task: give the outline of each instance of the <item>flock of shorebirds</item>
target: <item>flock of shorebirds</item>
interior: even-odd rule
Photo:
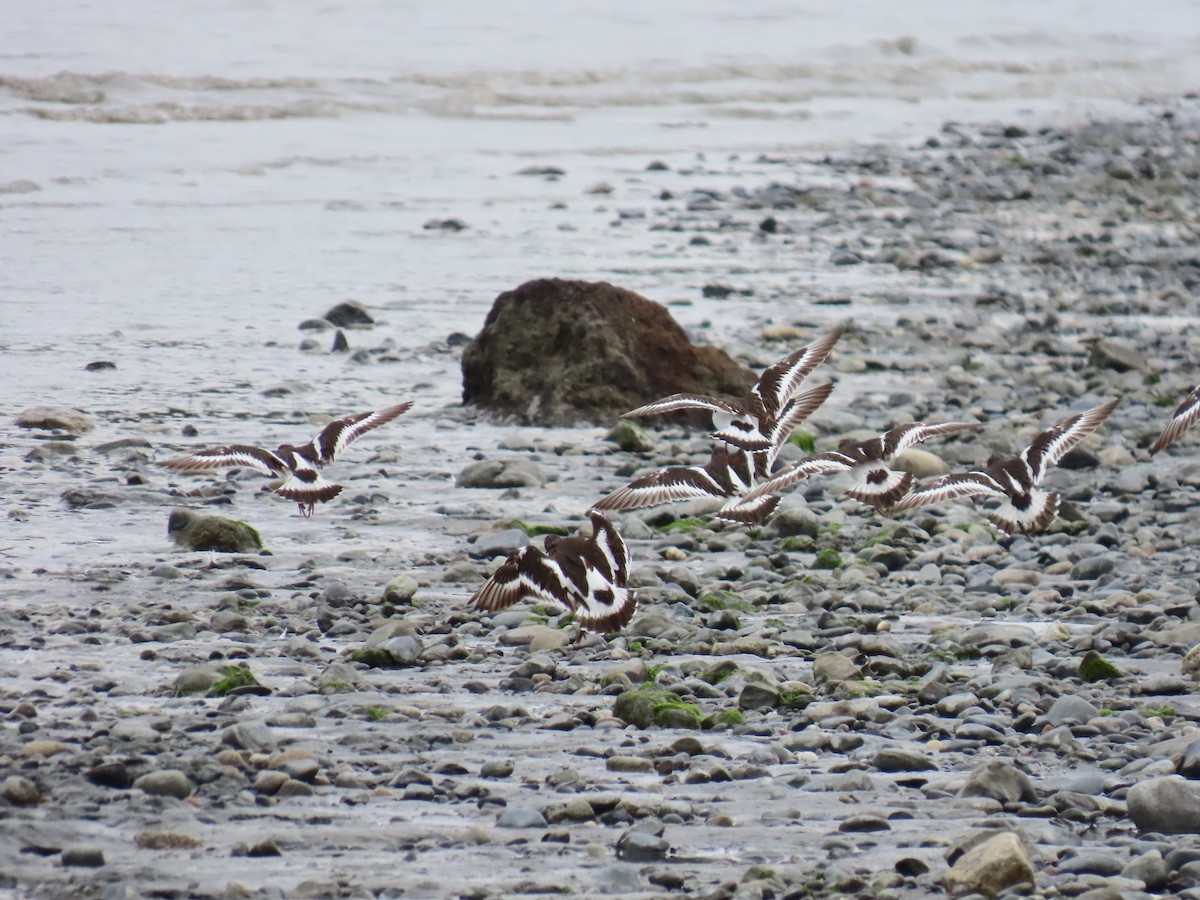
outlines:
[[[845,493],[887,515],[968,496],[997,502],[986,517],[1005,533],[1033,533],[1045,529],[1058,514],[1059,494],[1038,487],[1048,470],[1107,419],[1120,401],[1116,399],[1063,419],[1038,435],[1018,456],[989,458],[983,468],[948,474],[915,487],[913,475],[889,467],[895,455],[931,437],[980,428],[980,423],[907,423],[866,441],[841,441],[837,450],[809,456],[775,471],[776,456],[798,426],[815,412],[833,391],[832,382],[801,389],[809,375],[825,360],[844,331],[840,326],[770,366],[744,398],[724,399],[695,394],[675,394],[628,412],[628,418],[689,410],[712,412],[714,445],[708,462],[700,466],[672,466],[638,479],[599,500],[590,509],[592,536],[546,536],[543,549],[528,545],[510,555],[471,597],[474,607],[495,612],[530,597],[567,609],[584,631],[609,632],[627,625],[636,608],[636,598],[627,585],[630,558],[625,543],[604,512],[633,509],[690,499],[717,499],[723,503],[716,516],[747,526],[764,522],[776,511],[782,492],[814,475],[848,471],[854,483]],[[343,486],[326,480],[319,471],[356,439],[408,411],[411,402],[331,421],[306,445],[283,444],[274,451],[244,444],[204,450],[158,463],[177,472],[195,472],[227,467],[248,467],[279,479],[274,492],[298,503],[302,516],[311,516],[316,504],[337,497]],[[1199,385],[1182,401],[1149,451],[1154,454],[1171,444],[1200,419]]]

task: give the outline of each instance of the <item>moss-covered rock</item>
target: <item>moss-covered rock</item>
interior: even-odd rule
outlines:
[[[207,692],[207,696],[216,697],[245,694],[264,695],[270,693],[270,689],[260,684],[248,667],[230,664],[220,666],[220,676],[213,681]]]
[[[825,547],[818,552],[814,561],[812,568],[816,569],[829,570],[837,569],[842,566],[843,562],[841,554],[836,550],[830,547]]]
[[[1079,677],[1086,682],[1107,681],[1124,677],[1124,673],[1099,653],[1093,650],[1086,653],[1079,667]]]
[[[186,507],[176,507],[170,514],[168,521],[168,535],[180,546],[188,550],[236,553],[247,553],[262,549],[263,543],[259,532],[247,523],[219,516],[202,515]]]
[[[654,451],[655,445],[647,431],[639,425],[627,419],[620,419],[605,437],[606,441],[616,444],[618,448],[624,451],[638,453],[648,453]]]
[[[462,359],[464,403],[519,417],[530,424],[561,425],[587,420],[608,423],[625,411],[654,399],[681,391],[733,396],[745,393],[755,376],[716,347],[694,346],[664,306],[609,283],[538,278],[497,297],[478,336],[465,348]]]
[[[617,718],[641,728],[655,726],[671,728],[699,728],[702,720],[700,709],[694,704],[685,702],[677,695],[663,687],[650,683],[646,683],[622,693],[615,702],[613,712]]]

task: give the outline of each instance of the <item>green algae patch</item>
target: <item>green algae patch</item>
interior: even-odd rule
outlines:
[[[211,697],[218,697],[225,696],[241,688],[261,688],[249,668],[236,665],[224,665],[220,667],[221,677],[214,681],[206,694]]]
[[[701,726],[702,718],[699,708],[694,704],[685,702],[676,694],[656,684],[644,683],[621,694],[614,704],[613,712],[616,717],[640,728],[657,727],[697,729]]]
[[[841,554],[836,550],[830,547],[827,547],[820,550],[817,554],[812,567],[813,569],[831,570],[836,569],[842,566],[843,562]]]
[[[1086,682],[1109,681],[1124,677],[1124,673],[1113,664],[1100,654],[1093,650],[1086,653],[1079,667],[1079,677]]]

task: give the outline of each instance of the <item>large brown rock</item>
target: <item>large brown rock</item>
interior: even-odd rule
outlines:
[[[666,308],[633,292],[606,283],[539,278],[498,296],[479,335],[468,345],[463,354],[464,403],[515,416],[531,424],[560,425],[585,420],[605,422],[634,407],[667,394],[684,391],[721,395],[744,395],[756,376],[716,347],[693,346]]]

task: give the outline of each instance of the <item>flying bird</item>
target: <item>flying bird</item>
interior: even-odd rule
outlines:
[[[329,423],[307,444],[299,446],[284,443],[274,451],[248,445],[233,445],[205,450],[160,462],[159,466],[181,472],[196,472],[228,467],[242,467],[251,468],[268,475],[282,476],[282,483],[273,489],[280,496],[297,502],[302,516],[312,516],[316,503],[331,500],[343,490],[343,486],[324,479],[319,471],[322,466],[331,462],[351,443],[367,432],[393,420],[410,408],[413,403],[407,402],[375,411],[352,415]]]
[[[912,490],[891,509],[895,512],[968,496],[982,496],[1000,499],[1000,506],[988,514],[989,521],[1008,533],[1034,533],[1045,529],[1057,515],[1060,499],[1059,494],[1036,488],[1050,467],[1054,465],[1072,448],[1099,427],[1120,403],[1116,399],[1078,414],[1066,417],[1049,429],[1039,434],[1019,456],[1011,458],[994,456],[989,459],[985,469],[946,475]]]
[[[625,543],[608,519],[600,512],[592,510],[590,516],[593,529],[593,537],[547,535],[544,540],[545,552],[530,544],[511,554],[473,595],[470,602],[477,609],[498,611],[526,598],[537,598],[573,612],[582,629],[603,633],[617,630],[629,622],[636,608],[636,597],[627,586],[628,572],[628,552]]]
[[[746,495],[756,484],[769,476],[779,450],[795,429],[823,404],[834,388],[831,382],[807,389],[789,400],[786,411],[774,422],[769,435],[771,443],[767,450],[750,452],[720,441],[713,448],[708,462],[701,466],[671,466],[636,480],[601,499],[593,508],[604,510],[632,509],[691,499],[718,499],[726,501],[716,516],[752,526],[766,520],[774,511],[781,498],[757,494],[752,500]]]
[[[1172,414],[1171,418],[1158,438],[1150,449],[1151,456],[1156,454],[1173,443],[1200,420],[1200,385],[1196,385],[1189,393]]]
[[[846,491],[847,495],[880,511],[886,511],[909,492],[913,479],[912,473],[893,471],[888,464],[895,456],[912,446],[934,436],[983,427],[978,423],[946,423],[942,424],[911,423],[894,428],[877,437],[861,441],[842,440],[837,450],[811,456],[790,465],[747,492],[744,500],[752,501],[763,495],[774,495],[813,475],[849,471],[855,483]]]
[[[714,437],[747,452],[767,451],[772,447],[772,433],[801,385],[811,372],[825,360],[845,329],[840,325],[810,344],[777,361],[765,371],[748,394],[737,399],[722,399],[700,394],[677,393],[630,411],[624,415],[630,417],[653,415],[688,409],[704,409],[713,412]]]

